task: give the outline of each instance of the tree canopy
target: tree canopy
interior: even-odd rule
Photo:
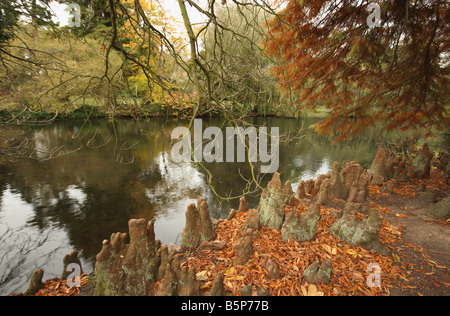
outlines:
[[[324,133],[340,132],[340,138],[349,137],[378,122],[386,122],[388,129],[400,128],[427,127],[448,128],[449,120],[448,106],[449,102],[449,83],[450,11],[448,2],[439,0],[405,1],[384,1],[379,4],[380,22],[377,28],[367,21],[371,12],[368,7],[369,1],[331,0],[288,0],[284,9],[270,22],[268,29],[269,37],[265,43],[268,52],[280,60],[280,64],[272,68],[283,89],[293,89],[297,94],[295,105],[300,111],[322,104],[331,112],[317,127]]]
[[[38,91],[58,93],[56,87],[68,87],[65,81],[80,78],[68,64],[73,63],[73,50],[66,40],[80,40],[94,53],[80,58],[92,58],[95,72],[78,69],[85,74],[71,97],[60,98],[59,103],[76,99],[98,99],[98,91],[107,94],[100,98],[115,112],[132,104],[138,110],[166,112],[168,102],[177,110],[189,102],[194,109],[183,113],[192,116],[216,113],[246,115],[253,111],[261,113],[274,112],[279,115],[301,115],[305,111],[325,107],[327,115],[317,126],[320,132],[342,138],[350,137],[372,125],[385,124],[388,129],[424,127],[431,131],[448,128],[449,122],[449,14],[449,3],[442,0],[392,1],[308,0],[267,1],[249,0],[243,2],[234,0],[201,2],[190,0],[176,2],[183,22],[177,23],[166,10],[164,1],[116,0],[76,1],[81,7],[82,28],[56,27],[51,18],[50,1],[2,1],[0,5],[0,61],[1,72],[0,93],[23,85],[32,72],[42,80],[44,88],[34,87]],[[58,39],[57,54],[41,51],[34,37],[42,39]],[[204,21],[194,24],[188,11],[195,11]],[[45,100],[39,96],[34,103]],[[57,66],[58,78],[53,77]],[[57,0],[68,5],[68,0]],[[181,111],[171,111],[175,116]]]

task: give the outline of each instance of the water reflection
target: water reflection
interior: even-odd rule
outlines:
[[[205,172],[189,163],[176,163],[171,160],[170,133],[176,126],[186,126],[187,122],[175,120],[166,121],[154,120],[138,123],[127,120],[112,121],[100,120],[87,123],[74,121],[60,122],[33,131],[35,146],[41,153],[67,154],[45,162],[22,161],[12,164],[0,165],[0,295],[26,290],[29,277],[35,268],[44,268],[46,279],[59,276],[62,271],[62,257],[73,249],[82,250],[82,260],[84,271],[92,274],[95,257],[101,248],[101,242],[115,232],[127,232],[127,221],[132,218],[154,219],[156,236],[165,243],[178,243],[185,220],[184,215],[187,205],[202,197],[207,199],[213,218],[225,218],[232,207],[237,209],[238,201],[219,203],[208,186]],[[356,160],[367,167],[375,155],[376,147],[373,134],[368,138],[356,138],[351,141],[333,146],[327,138],[316,135],[309,127],[313,120],[269,119],[255,119],[250,123],[279,127],[281,133],[294,132],[303,128],[300,137],[280,144],[280,170],[283,180],[292,180],[294,190],[301,179],[314,178],[321,174],[330,172],[333,161]],[[246,184],[242,177],[250,177],[249,166],[244,163],[205,164],[213,175],[212,184],[220,195],[240,195]],[[256,207],[259,200],[258,194],[247,197],[250,207]],[[217,119],[205,122],[204,127],[223,125]],[[263,180],[263,185],[271,179],[267,175]]]

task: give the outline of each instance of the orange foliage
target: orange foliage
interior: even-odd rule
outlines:
[[[75,295],[80,294],[80,287],[69,287],[66,280],[49,280],[46,281],[43,289],[39,290],[35,296],[71,296]],[[80,280],[80,285],[82,286],[86,285],[89,281],[89,276],[86,274],[82,274]]]
[[[321,206],[321,215],[315,240],[300,243],[295,240],[283,241],[281,237],[281,231],[264,227],[260,228],[259,235],[253,242],[253,254],[245,265],[233,266],[235,253],[233,245],[240,236],[241,228],[247,217],[247,213],[238,213],[235,218],[220,223],[216,231],[216,240],[225,241],[228,247],[223,250],[215,251],[206,249],[187,254],[181,265],[196,269],[198,278],[205,294],[209,291],[217,273],[224,273],[224,290],[231,295],[240,295],[239,291],[244,285],[252,284],[258,288],[263,287],[268,289],[270,295],[280,296],[309,295],[313,292],[317,295],[390,295],[393,288],[415,289],[409,282],[407,270],[412,267],[404,258],[394,254],[390,257],[383,256],[360,247],[356,247],[341,241],[326,230],[336,221],[334,208]],[[413,180],[407,183],[394,182],[394,194],[408,198],[417,195],[417,188],[425,184],[426,188],[444,188],[448,187],[442,173],[433,168],[430,178],[423,180]],[[302,276],[306,268],[315,261],[322,262],[326,259],[330,260],[333,266],[330,284],[309,285]],[[407,227],[400,223],[394,225],[384,219],[379,234],[381,243],[387,247],[391,247],[402,240],[402,233]],[[368,287],[367,282],[370,273],[367,269],[373,262],[381,267],[381,287]],[[275,260],[282,278],[276,279],[269,279],[264,263],[269,259]],[[424,257],[424,262],[432,267],[449,271],[445,267],[437,265],[421,247],[407,243],[412,248]],[[306,207],[297,200],[294,206],[286,206],[286,213],[292,212],[305,213]],[[370,201],[368,207],[386,214],[392,213],[389,208]],[[370,198],[375,199],[388,194],[380,192],[380,187],[370,186]],[[450,222],[433,220],[444,226],[448,226]],[[394,215],[401,220],[409,216],[405,214]],[[358,213],[356,218],[360,221],[366,216]],[[402,207],[407,213],[410,209]],[[418,272],[423,271],[412,269]]]
[[[424,185],[426,190],[435,189],[439,189],[447,187],[446,180],[442,175],[443,172],[439,171],[434,167],[433,167],[430,173],[430,177],[422,180],[412,179],[408,182],[398,182],[394,180],[394,185],[393,192],[398,195],[405,197],[413,197],[419,194],[416,189]]]
[[[264,287],[269,289],[269,294],[279,296],[308,295],[310,286],[303,278],[303,271],[313,262],[328,259],[332,262],[333,270],[330,284],[320,284],[316,286],[317,293],[325,295],[389,295],[391,287],[396,287],[399,279],[405,275],[405,265],[397,264],[390,258],[369,251],[361,247],[355,247],[341,241],[326,230],[334,223],[335,219],[332,215],[333,209],[322,207],[321,212],[322,217],[318,225],[318,231],[315,240],[300,243],[295,240],[284,242],[281,238],[281,231],[264,227],[259,230],[259,236],[253,243],[254,252],[247,264],[243,265],[233,266],[234,252],[233,245],[239,236],[241,227],[246,219],[248,213],[239,213],[234,219],[220,223],[217,229],[217,240],[225,241],[228,247],[221,251],[202,250],[185,258],[181,265],[196,269],[197,275],[201,275],[202,290],[206,292],[210,290],[213,280],[218,273],[224,273],[224,288],[229,294],[240,295],[239,291],[243,286],[251,283],[257,287]],[[368,286],[366,281],[369,275],[367,268],[370,263],[378,263],[382,270],[382,287],[378,288]],[[394,244],[401,236],[400,229],[385,222],[379,237],[383,243]],[[269,259],[274,260],[279,268],[281,279],[269,279],[263,264]]]
[[[387,122],[387,129],[402,128],[429,127],[448,128],[450,121],[447,105],[450,92],[448,55],[450,51],[450,23],[450,9],[443,1],[434,1],[416,4],[407,8],[403,1],[388,1],[381,4],[381,27],[370,28],[366,20],[370,12],[366,11],[368,2],[321,0],[306,1],[290,0],[280,14],[269,23],[269,37],[264,43],[267,52],[281,62],[272,69],[282,88],[298,92],[298,99],[294,104],[300,104],[300,110],[313,108],[322,104],[330,111],[329,115],[317,125],[320,132],[330,135],[339,132],[338,140],[350,137],[380,121]]]

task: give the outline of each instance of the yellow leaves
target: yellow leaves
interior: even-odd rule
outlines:
[[[308,289],[307,290],[305,286],[301,286],[301,290],[303,295],[306,296],[324,296],[324,292],[320,291],[318,291],[317,286],[313,284],[309,284],[311,285],[308,285]]]
[[[161,111],[164,111],[164,115],[179,116],[188,116],[192,113],[195,106],[195,102],[193,100],[192,96],[185,94],[181,92],[172,92],[164,94],[163,102],[160,103]]]
[[[333,255],[336,255],[337,253],[337,248],[333,247],[333,248],[326,244],[324,244],[320,246],[329,253]]]
[[[228,269],[224,274],[224,276],[230,276],[234,275],[235,269],[235,267],[232,267]]]
[[[237,276],[226,278],[225,281],[240,281],[244,280],[244,276],[240,275],[237,275]]]
[[[196,275],[197,280],[201,281],[209,279],[208,278],[208,271],[204,270],[205,271],[198,272]]]
[[[225,279],[225,281],[240,281],[244,280],[244,276],[240,275],[235,275],[235,267],[231,267],[224,273]]]
[[[394,262],[399,263],[401,262],[401,258],[397,255],[398,254],[392,253],[392,257],[394,261]]]
[[[348,249],[347,252],[349,254],[355,259],[360,258],[362,258],[362,255],[356,251],[352,249]]]
[[[236,271],[235,267],[230,267],[232,268],[227,269],[223,275],[224,275],[224,280],[223,282],[226,290],[234,292],[238,290],[245,284],[239,281],[243,281],[245,277],[242,275],[236,275]]]

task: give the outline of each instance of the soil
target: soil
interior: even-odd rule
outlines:
[[[394,193],[392,194],[380,196],[376,199],[372,198],[371,201],[381,206],[389,208],[392,211],[388,214],[384,214],[386,220],[392,225],[403,228],[401,234],[401,238],[393,247],[394,252],[398,257],[398,259],[408,263],[407,280],[405,280],[405,287],[401,287],[396,289],[392,289],[391,295],[402,296],[415,296],[419,295],[430,296],[445,296],[450,295],[450,277],[449,273],[450,261],[450,225],[448,221],[441,220],[427,216],[423,210],[430,205],[429,201],[423,201],[419,195],[413,196],[404,196]],[[450,192],[448,186],[437,190],[439,196],[447,196]]]

